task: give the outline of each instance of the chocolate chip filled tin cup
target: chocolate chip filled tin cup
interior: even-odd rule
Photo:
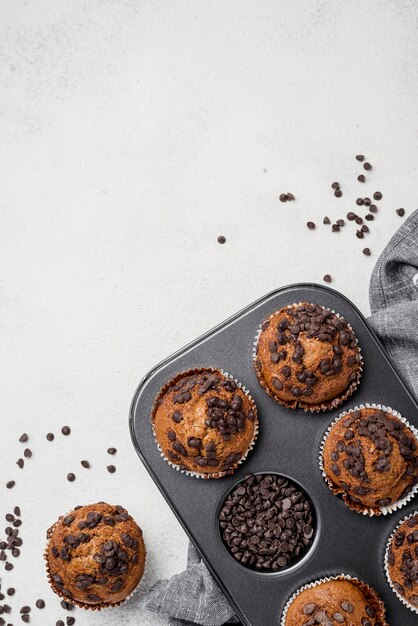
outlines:
[[[163,386],[158,393],[151,412],[151,423],[156,444],[163,459],[173,468],[189,476],[206,479],[213,478],[217,479],[233,473],[245,459],[254,446],[258,435],[259,425],[256,405],[247,389],[230,374],[220,369],[212,368],[199,368],[178,373]]]
[[[327,429],[321,443],[319,454],[319,466],[324,479],[335,495],[341,495],[344,502],[351,510],[371,517],[390,514],[406,505],[418,491],[418,430],[394,409],[380,404],[362,404],[340,414]]]
[[[307,584],[296,591],[290,598],[286,604],[281,615],[280,626],[290,626],[301,623],[300,619],[305,619],[307,624],[342,624],[353,623],[371,626],[388,626],[386,619],[386,607],[375,590],[364,582],[354,577],[344,574],[340,574],[336,576],[325,577]],[[318,604],[314,601],[319,591]],[[329,593],[325,593],[326,587]]]
[[[286,306],[267,317],[259,327],[254,340],[253,353],[254,366],[258,381],[267,394],[283,406],[292,409],[302,408],[304,411],[313,413],[335,409],[350,397],[357,388],[361,378],[363,362],[359,345],[353,330],[346,320],[333,311],[320,305],[307,302],[301,302]]]
[[[141,529],[123,507],[100,503],[78,507],[61,517],[47,531],[47,544],[44,554],[48,581],[56,594],[69,603],[84,609],[96,611],[116,607],[129,600],[139,591],[146,572],[146,551]],[[93,533],[88,532],[94,529]]]
[[[384,560],[384,567],[387,580],[390,587],[401,602],[409,609],[418,615],[418,581],[416,575],[418,564],[418,510],[413,513],[403,518],[397,525],[391,534],[386,545]]]

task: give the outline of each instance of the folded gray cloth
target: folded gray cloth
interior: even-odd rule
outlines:
[[[404,381],[414,396],[418,399],[418,209],[397,231],[378,260],[373,272],[370,285],[370,304],[372,313],[369,323],[385,346]],[[237,623],[233,610],[230,606],[194,548],[190,544],[187,570],[171,579],[157,582],[143,600],[143,604],[148,610],[167,616],[171,626],[221,626],[224,622]]]

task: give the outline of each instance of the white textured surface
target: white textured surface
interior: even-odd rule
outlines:
[[[297,281],[319,281],[329,271],[334,277],[333,286],[345,292],[367,314],[369,275],[379,252],[402,220],[393,211],[403,205],[409,214],[415,208],[418,167],[418,5],[414,0],[361,2],[306,0],[272,1],[62,0],[3,0],[0,7],[1,77],[1,222],[0,226],[1,420],[1,516],[17,503],[22,507],[24,547],[12,573],[0,571],[3,587],[17,586],[11,623],[20,623],[16,609],[42,595],[49,605],[43,613],[33,610],[31,624],[54,624],[63,614],[43,575],[42,553],[47,525],[75,504],[103,499],[123,503],[142,525],[149,549],[147,585],[181,570],[186,560],[186,537],[133,452],[126,423],[130,400],[139,379],[157,361],[271,289]],[[353,208],[353,198],[379,189],[385,194],[370,236],[362,242],[355,238],[353,224],[332,236],[324,226],[311,233],[304,225],[309,218],[320,223],[325,213],[337,219]],[[94,614],[77,611],[77,625],[120,624],[162,625],[166,621],[137,611],[136,600],[113,612]],[[23,472],[14,465],[23,447],[16,439],[27,430],[34,453]],[[366,186],[355,181],[361,168],[352,156],[363,151],[375,166]],[[108,445],[118,447],[116,475],[106,473]],[[335,200],[328,185],[337,178],[343,186],[344,198]],[[284,205],[278,202],[279,192],[293,191],[298,201]],[[64,423],[72,425],[71,438],[57,434]],[[3,482],[15,477],[16,489],[7,492]],[[89,472],[78,465],[83,457],[93,463]],[[64,479],[69,470],[78,474],[72,485]],[[44,439],[50,429],[58,435],[52,444]],[[372,258],[360,254],[365,245],[372,247]],[[220,233],[228,238],[224,247],[215,242]]]

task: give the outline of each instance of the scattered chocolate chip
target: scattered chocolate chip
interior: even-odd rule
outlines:
[[[23,468],[24,466],[24,461],[21,457],[16,463],[17,464],[19,468]]]
[[[69,615],[66,619],[66,622],[67,626],[72,626],[74,625],[76,620],[75,619],[74,617],[69,617]]]
[[[115,455],[117,453],[117,449],[113,447],[111,447],[107,449],[107,453],[111,455]]]
[[[61,607],[65,610],[70,611],[72,611],[74,607],[74,605],[69,602],[65,600],[62,600],[60,603]]]
[[[363,220],[360,216],[356,216],[355,219],[356,224],[360,225],[363,224]]]
[[[357,238],[361,239],[364,238],[364,234],[361,230],[357,230],[356,233]]]
[[[70,483],[71,482],[75,481],[76,477],[74,473],[70,473],[67,475],[67,479]]]
[[[107,468],[108,472],[111,473],[115,473],[116,471],[116,467],[113,465],[108,465]]]
[[[23,443],[28,441],[29,437],[28,436],[26,433],[24,433],[20,436],[19,441],[19,442]]]
[[[20,613],[23,614],[25,614],[30,613],[31,609],[28,605],[24,606],[20,609]]]
[[[361,231],[364,233],[369,233],[369,227],[365,224],[363,224],[361,228]]]
[[[21,620],[25,623],[29,623],[30,622],[30,618],[29,614],[22,614],[21,616]]]
[[[89,461],[85,460],[82,460],[81,463],[82,467],[86,468],[90,468],[90,464]]]
[[[369,211],[372,213],[377,213],[378,209],[376,205],[372,204],[371,204],[369,208]]]
[[[332,231],[334,232],[338,232],[340,231],[340,227],[337,223],[332,225]]]
[[[339,188],[334,191],[334,196],[338,198],[342,197],[343,193],[342,194],[341,188],[340,190]]]
[[[12,489],[15,485],[16,484],[14,480],[13,480],[6,482],[6,486],[8,489]]]
[[[331,184],[331,188],[335,190],[336,189],[340,188],[340,186],[339,182],[334,182]]]
[[[45,601],[42,599],[38,599],[35,604],[38,609],[42,609],[45,608]]]
[[[356,160],[360,161],[360,162],[364,161],[364,157],[365,159],[364,155],[360,154],[359,154],[355,156]]]
[[[343,227],[345,225],[345,221],[342,219],[338,219],[336,223],[337,223],[338,226]]]
[[[316,227],[315,223],[310,221],[308,222],[307,223],[307,227],[311,230],[315,229]]]
[[[226,243],[226,239],[225,236],[221,236],[223,235],[219,236],[218,236],[217,240],[219,244],[223,244]]]
[[[368,213],[365,217],[366,220],[369,221],[373,221],[374,219],[374,215],[372,213]]]
[[[405,210],[402,208],[400,208],[396,210],[396,212],[399,216],[403,217],[405,214]]]
[[[363,198],[359,197],[356,199],[356,203],[358,206],[362,206],[364,203],[364,202]]]
[[[367,256],[370,256],[371,254],[370,248],[367,247],[363,249],[363,254]]]
[[[32,456],[32,451],[28,448],[27,447],[24,451],[24,457],[29,458],[33,457]]]
[[[64,436],[68,436],[71,432],[71,430],[69,426],[66,425],[62,427],[61,431]]]
[[[383,196],[381,192],[380,191],[376,191],[373,195],[374,200],[381,200]]]
[[[331,223],[331,219],[330,221],[329,217],[325,216],[323,220],[323,224],[326,224],[327,225]]]
[[[350,221],[354,221],[356,218],[357,217],[355,213],[353,212],[349,212],[347,215],[347,219]]]
[[[53,441],[54,439],[54,434],[52,433],[47,433],[46,438],[49,441]]]
[[[56,626],[65,626],[64,622],[62,620],[58,620],[56,623]]]
[[[281,195],[280,193],[279,200],[282,202],[287,202],[288,199],[287,194],[282,193]]]
[[[323,280],[328,283],[332,282],[332,278],[330,274],[326,274],[325,276],[324,274]]]
[[[290,194],[288,191],[287,196],[288,201],[293,201],[295,200],[295,196],[291,193]]]
[[[366,162],[363,166],[365,170],[370,171],[372,169],[372,165],[370,163]]]
[[[360,174],[357,178],[358,181],[364,183],[366,179],[364,175],[362,174]]]
[[[11,571],[13,568],[14,567],[12,563],[8,562],[6,562],[5,567],[5,568],[7,571]]]
[[[11,588],[8,588],[6,592],[8,596],[13,596],[15,594],[15,590],[12,586]]]

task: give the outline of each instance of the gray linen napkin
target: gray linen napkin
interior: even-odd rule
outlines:
[[[370,305],[372,313],[369,322],[385,346],[404,381],[414,396],[418,399],[418,210],[416,210],[394,235],[377,262],[372,274],[370,286]],[[187,570],[169,580],[162,580],[157,582],[142,601],[144,606],[149,610],[168,617],[170,626],[222,626],[225,622],[238,623],[230,606],[192,545],[189,549]]]

